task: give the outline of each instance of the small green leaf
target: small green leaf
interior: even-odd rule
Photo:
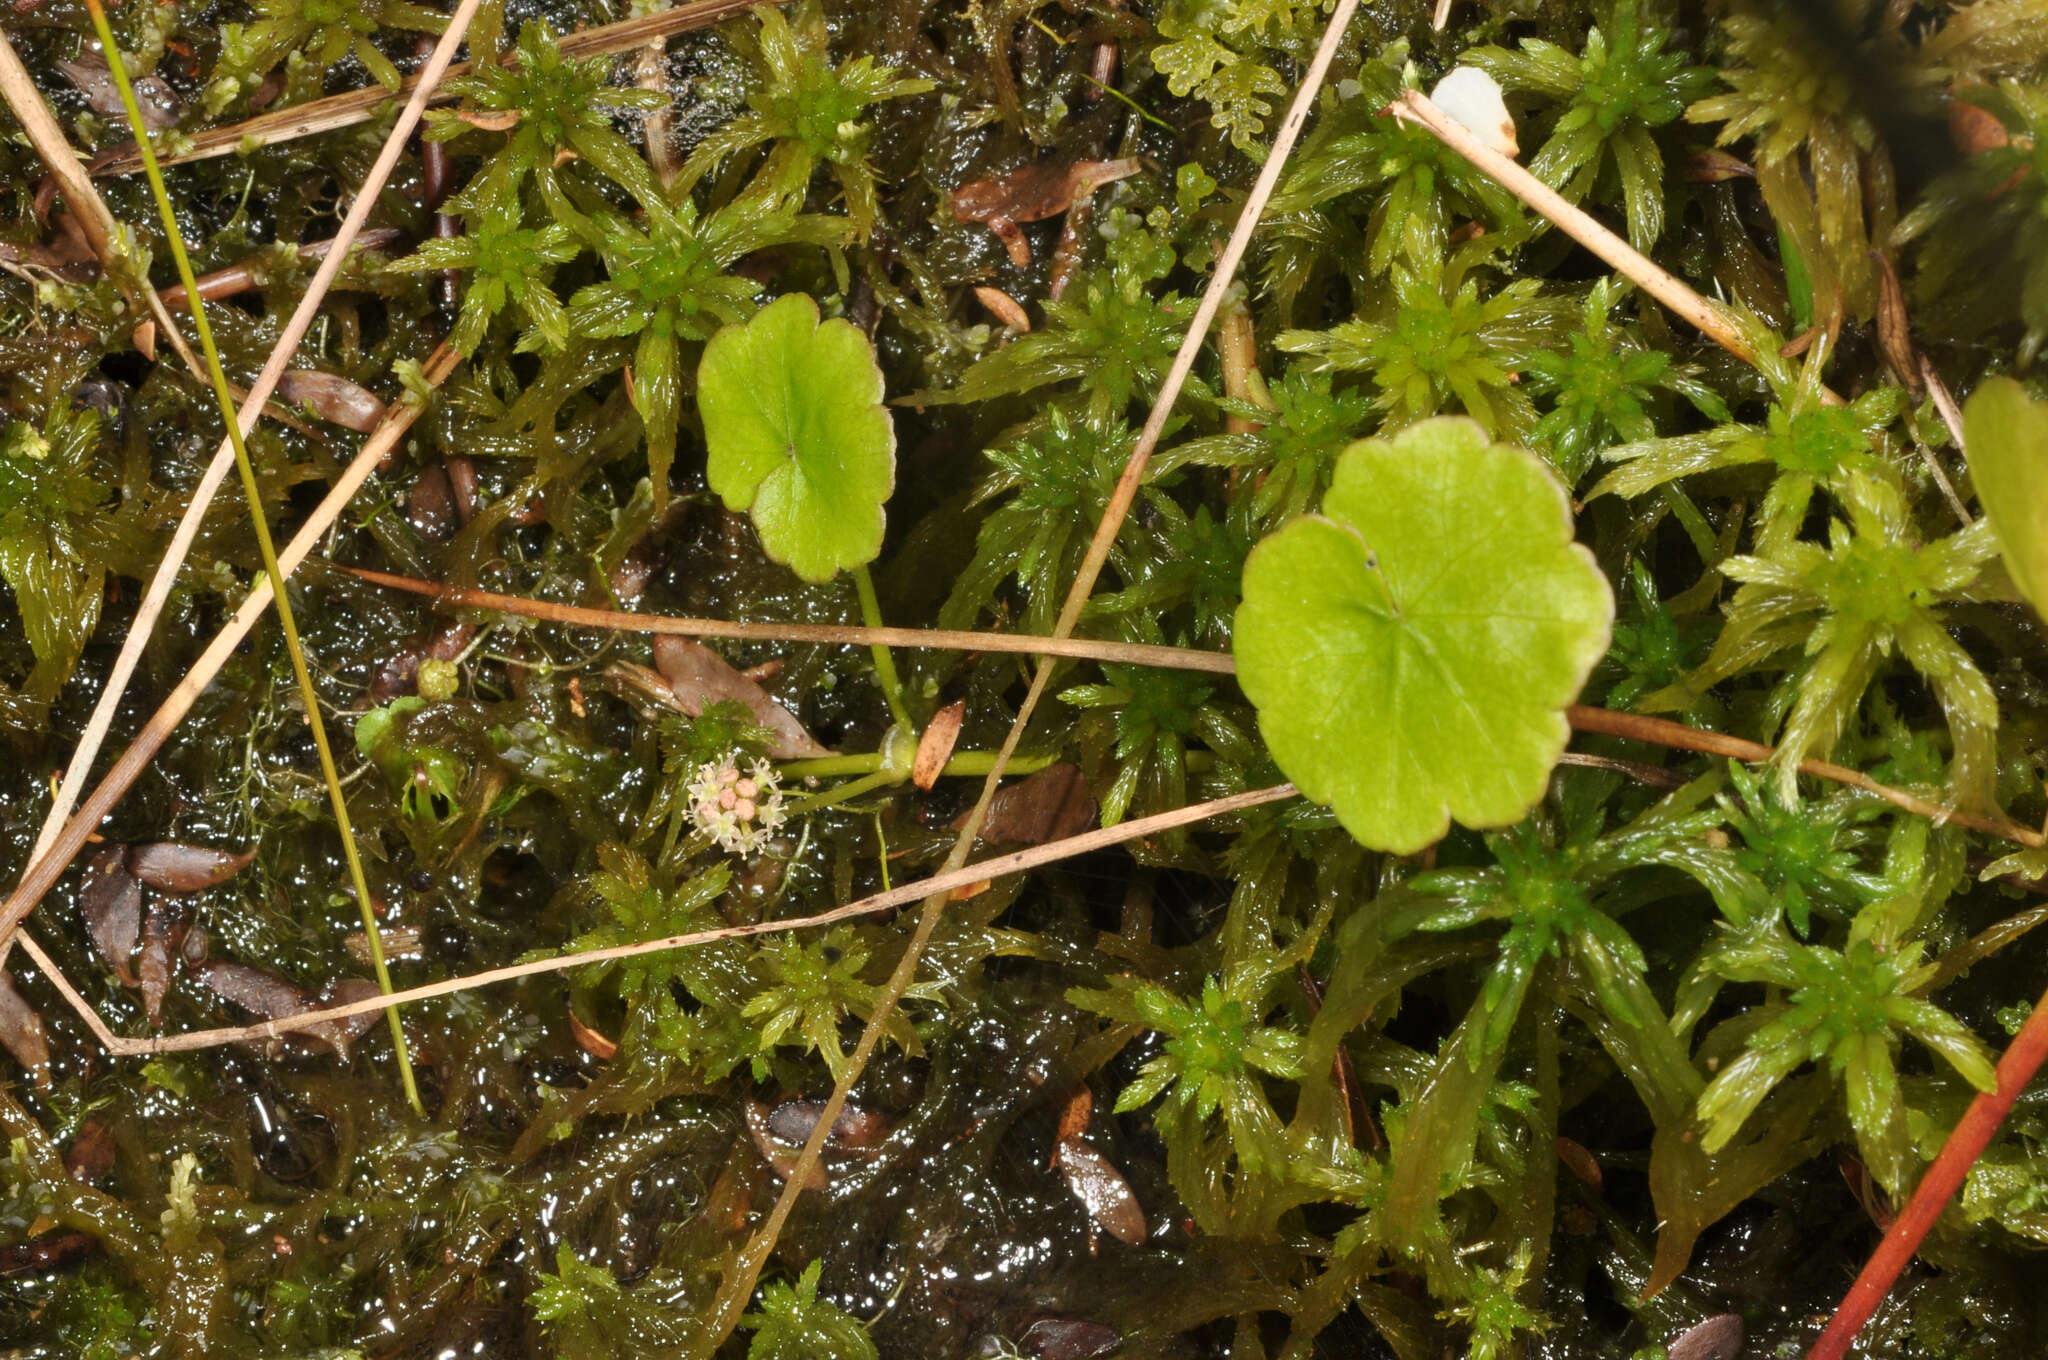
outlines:
[[[1964,427],[1968,463],[1982,504],[2014,582],[2038,613],[2048,617],[2048,403],[2034,401],[2016,380],[2000,377],[1986,380],[1964,405]]]
[[[750,511],[766,553],[812,583],[827,581],[839,571],[869,563],[881,550],[884,522],[882,505],[893,489],[895,432],[883,402],[883,379],[870,344],[857,328],[840,318],[821,322],[810,296],[790,293],[745,323],[725,326],[707,343],[698,374],[698,399],[708,448],[708,483],[730,509]]]
[[[1308,797],[1331,806],[1342,824],[1368,847],[1408,854],[1442,837],[1451,816],[1473,828],[1516,822],[1539,798],[1570,733],[1562,708],[1574,699],[1608,644],[1613,614],[1612,593],[1588,551],[1575,544],[1566,491],[1534,454],[1495,443],[1469,418],[1422,421],[1389,440],[1361,440],[1343,454],[1321,515],[1300,518],[1259,544],[1247,562],[1234,636],[1239,678],[1276,760]]]

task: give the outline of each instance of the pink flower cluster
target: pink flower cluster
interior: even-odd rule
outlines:
[[[737,752],[729,752],[725,757],[703,763],[688,786],[696,826],[711,835],[717,845],[730,852],[750,856],[758,852],[786,819],[777,773],[764,760],[754,759],[745,775],[740,771]]]

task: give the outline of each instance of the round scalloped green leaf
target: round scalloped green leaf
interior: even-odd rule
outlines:
[[[1965,404],[1963,421],[1968,463],[1983,508],[2015,584],[2037,612],[2048,617],[2048,404],[2033,400],[2021,384],[2007,377],[1986,379]]]
[[[725,326],[708,341],[698,369],[698,402],[706,439],[708,483],[730,509],[749,512],[766,553],[814,584],[874,560],[881,548],[884,528],[883,504],[894,489],[895,432],[883,399],[884,383],[871,346],[859,329],[842,319],[821,320],[811,297],[792,293],[777,300],[747,322]]]
[[[1613,614],[1612,590],[1588,551],[1575,542],[1567,492],[1542,461],[1523,449],[1490,443],[1482,427],[1467,418],[1420,421],[1391,439],[1355,442],[1341,457],[1321,515],[1298,519],[1258,544],[1247,561],[1234,633],[1238,675],[1275,760],[1307,797],[1330,806],[1351,835],[1373,849],[1412,854],[1442,837],[1451,818],[1477,829],[1512,824],[1536,804],[1570,735],[1565,713],[1609,643]]]

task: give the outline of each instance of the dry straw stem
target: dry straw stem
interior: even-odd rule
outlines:
[[[399,159],[434,87],[448,68],[480,0],[462,0],[422,71],[414,95],[401,113],[312,279],[237,413],[240,432],[245,439],[312,322]],[[88,777],[131,678],[213,496],[234,465],[234,440],[224,439],[193,492],[191,500],[144,595],[80,741],[74,751],[30,859],[32,876],[42,868],[81,786]],[[0,950],[19,917],[0,913]]]
[[[1407,90],[1384,111],[1391,116],[1418,124],[1531,208],[1731,353],[1754,367],[1757,356],[1726,309],[1708,300],[1642,254],[1516,162],[1484,145],[1471,131],[1446,114],[1420,91]]]
[[[58,184],[65,201],[83,229],[107,277],[113,280],[130,304],[146,308],[167,341],[200,382],[210,382],[206,368],[177,327],[156,290],[143,278],[136,289],[135,271],[122,266],[114,218],[85,173],[75,153],[4,31],[0,31],[0,97],[19,121],[30,142]]]
[[[1573,728],[1757,763],[1771,761],[1776,751],[1770,746],[1653,717],[1574,704],[1566,712]],[[1985,817],[1937,804],[1876,780],[1858,770],[1825,761],[1804,758],[1799,764],[1798,771],[1865,791],[1907,811],[1929,818],[1938,824],[1948,823],[1995,835],[2030,848],[2039,848],[2045,842],[2042,834],[2008,820]]]
[[[1300,134],[1357,6],[1357,0],[1339,0],[1200,302],[1063,605],[1052,636],[1070,637],[1144,477],[1145,469],[1179,393],[1203,347],[1266,204]],[[913,981],[923,950],[944,911],[944,894],[927,897],[911,939],[881,992],[849,1060],[765,1222],[742,1249],[723,1282],[691,1354],[708,1355],[731,1334],[786,1221],[818,1160],[825,1140],[854,1083],[859,1078],[900,998]],[[998,783],[1058,662],[1041,650],[1042,660],[983,787],[946,862],[946,873],[960,868],[985,819]]]
[[[655,615],[565,605],[446,585],[360,568],[342,569],[371,584],[431,597],[443,604],[517,615],[568,626],[663,635],[741,640],[1050,655],[1161,668],[1235,674],[1234,658],[1226,653],[1157,645],[987,632],[748,622]]]
[[[374,86],[304,103],[196,134],[185,151],[159,159],[166,166],[243,153],[260,147],[324,133],[370,121],[395,99],[427,89],[429,103],[452,102],[453,96],[434,90],[441,76],[429,81],[426,69],[404,80],[396,93]],[[746,12],[758,3],[783,4],[788,0],[696,0],[673,9],[565,35],[556,44],[565,57],[583,58],[625,51],[684,32],[707,27]],[[141,169],[140,153],[130,146],[103,155],[88,167],[93,175],[128,174]],[[454,64],[444,75],[456,79],[470,72],[470,62]],[[516,62],[516,54],[507,54],[506,62]]]
[[[270,1021],[138,1040],[112,1037],[107,1044],[119,1056],[140,1056],[171,1051],[187,1051],[273,1037],[392,1006],[472,991],[501,982],[732,939],[823,927],[882,913],[934,896],[947,901],[954,891],[1136,839],[1296,796],[1294,785],[1282,784],[1197,804],[985,860],[881,892],[820,914],[725,927],[534,960]]]
[[[103,818],[116,805],[269,606],[272,598],[268,579],[259,579],[236,612],[55,838],[48,852],[34,861],[17,888],[0,907],[0,937],[9,937],[57,880]],[[382,459],[395,449],[422,409],[418,403],[407,401],[394,403],[384,423],[373,433],[279,556],[280,571],[289,579]],[[432,386],[445,381],[460,359],[444,345],[424,365],[425,380]]]

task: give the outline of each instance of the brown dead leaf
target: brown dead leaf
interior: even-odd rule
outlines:
[[[507,132],[516,127],[523,116],[523,110],[512,109],[499,111],[486,111],[466,110],[456,111],[454,115],[457,119],[480,130],[495,132]]]
[[[842,1106],[827,1140],[826,1147],[848,1151],[869,1151],[879,1146],[893,1127],[893,1121],[884,1115],[849,1103]],[[768,1130],[780,1142],[801,1147],[810,1137],[823,1111],[825,1102],[813,1100],[790,1100],[777,1105],[768,1116]]]
[[[381,1011],[371,1010],[324,1022],[303,1032],[309,1038],[326,1043],[344,1060],[348,1058],[350,1045],[378,1023],[382,1015]],[[324,986],[316,999],[316,1007],[321,1008],[348,1004],[380,995],[380,988],[374,980],[360,978],[346,978],[331,982]]]
[[[156,322],[152,320],[145,320],[134,328],[130,338],[135,348],[147,361],[154,362],[156,358]]]
[[[68,1231],[37,1237],[0,1248],[0,1279],[39,1274],[67,1265],[90,1253],[97,1244],[97,1239],[87,1233]]]
[[[582,1049],[601,1060],[608,1060],[616,1054],[618,1046],[616,1042],[596,1029],[585,1024],[571,1006],[568,1012],[569,1024],[572,1036]]]
[[[372,392],[339,375],[311,369],[288,370],[280,377],[275,390],[278,398],[289,405],[306,407],[321,419],[360,433],[372,433],[386,417],[386,404]]]
[[[775,743],[767,754],[777,760],[815,757],[830,754],[802,726],[794,716],[757,684],[747,679],[709,647],[689,639],[663,635],[654,644],[655,666],[667,681],[678,707],[689,716],[698,717],[709,704],[722,701],[738,702],[748,709],[755,721],[775,734]]]
[[[1124,1177],[1100,1152],[1078,1138],[1067,1138],[1058,1143],[1055,1158],[1071,1192],[1081,1201],[1095,1225],[1128,1246],[1144,1242],[1149,1231],[1145,1215]]]
[[[1882,251],[1872,248],[1869,254],[1876,267],[1879,287],[1876,310],[1876,328],[1880,351],[1895,377],[1917,403],[1925,396],[1925,389],[1918,352],[1911,335],[1910,321],[1903,289],[1892,263]]]
[[[443,466],[450,483],[458,521],[465,526],[474,517],[480,502],[480,479],[473,460],[463,455],[449,455],[443,459]]]
[[[163,1000],[168,991],[175,970],[177,953],[183,935],[173,909],[152,901],[143,927],[141,956],[138,965],[139,983],[147,1019],[152,1026],[158,1023]]]
[[[1093,1102],[1092,1093],[1086,1085],[1077,1086],[1063,1109],[1057,1133],[1056,1142],[1061,1143],[1080,1138],[1086,1130],[1092,1116]]]
[[[976,297],[991,314],[1006,327],[1019,333],[1027,333],[1031,330],[1030,319],[1025,309],[1005,292],[989,286],[976,286],[972,289]]]
[[[158,842],[131,846],[127,852],[127,871],[147,886],[171,893],[193,893],[211,889],[233,877],[254,860],[254,848],[239,854],[206,847],[170,842]]]
[[[203,984],[216,995],[263,1020],[272,1020],[301,1014],[312,1008],[311,995],[301,987],[267,970],[229,961],[208,959],[195,966],[194,973]]]
[[[85,97],[88,104],[95,112],[116,119],[125,119],[125,105],[104,56],[88,51],[75,60],[58,60],[54,63]],[[173,88],[158,75],[134,77],[130,83],[143,124],[151,132],[160,132],[176,125],[183,102]]]
[[[4,1046],[21,1067],[33,1075],[39,1086],[47,1088],[49,1084],[49,1050],[46,1031],[41,1016],[16,989],[4,970],[0,970],[0,1046]]]
[[[1112,1350],[1121,1344],[1122,1333],[1106,1324],[1080,1318],[1049,1316],[1035,1319],[1018,1338],[1018,1346],[1022,1353],[1037,1360],[1089,1360]]]
[[[800,1156],[800,1147],[793,1148],[776,1137],[770,1125],[770,1111],[765,1102],[750,1097],[743,1102],[744,1115],[750,1136],[778,1179],[786,1181],[794,1171]],[[803,1188],[815,1190],[828,1188],[830,1181],[822,1165],[813,1162]]]
[[[1745,1343],[1745,1330],[1740,1314],[1725,1313],[1709,1317],[1667,1343],[1665,1349],[1668,1360],[1739,1360]]]
[[[2011,142],[2010,132],[1997,116],[1981,106],[1959,98],[1952,98],[1947,107],[1947,122],[1952,143],[1962,155],[1972,156],[2004,147]]]
[[[1699,183],[1718,183],[1737,178],[1753,178],[1755,172],[1750,164],[1724,151],[1716,149],[1705,149],[1696,152],[1688,158],[1684,170],[1684,179]]]
[[[407,520],[421,537],[433,542],[446,541],[457,529],[457,516],[452,485],[443,465],[436,463],[423,468],[416,476],[406,498]]]
[[[1003,786],[993,796],[980,838],[992,844],[1042,844],[1079,834],[1094,824],[1098,807],[1078,766],[1063,762],[1051,766],[1013,784]],[[965,815],[954,822],[955,828],[965,823]]]
[[[136,947],[141,923],[142,898],[140,885],[127,866],[128,847],[110,844],[99,851],[88,865],[82,881],[78,901],[89,936],[101,958],[125,986],[136,985],[129,963]]]
[[[1603,1187],[1603,1175],[1599,1162],[1585,1146],[1572,1139],[1560,1136],[1555,1139],[1556,1151],[1560,1162],[1581,1182],[1596,1191]]]
[[[964,719],[965,700],[957,700],[937,711],[921,735],[912,767],[912,781],[918,789],[928,791],[935,785],[957,742]]]
[[[105,1121],[95,1116],[85,1120],[66,1151],[64,1160],[67,1173],[74,1181],[85,1184],[97,1183],[112,1169],[116,1153],[116,1144],[111,1130]]]
[[[378,984],[364,979],[345,979],[327,985],[318,996],[270,971],[229,961],[206,960],[192,968],[199,980],[218,996],[262,1020],[277,1020],[378,995]],[[379,1016],[375,1010],[327,1022],[262,1043],[265,1052],[274,1056],[288,1043],[323,1045],[346,1060],[349,1044],[372,1026]]]

